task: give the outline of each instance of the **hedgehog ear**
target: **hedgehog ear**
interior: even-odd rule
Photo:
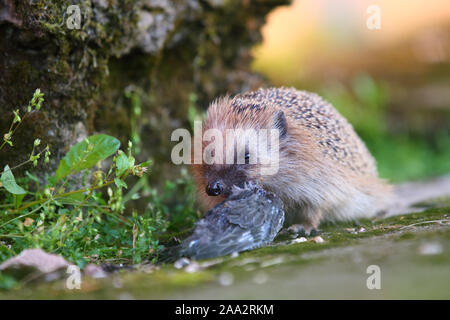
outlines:
[[[287,133],[287,122],[283,111],[279,110],[274,114],[272,123],[274,128],[279,130],[279,135],[280,139],[285,137]]]

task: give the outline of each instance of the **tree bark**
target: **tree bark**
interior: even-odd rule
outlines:
[[[94,0],[88,1],[0,0],[0,134],[6,133],[13,116],[12,111],[18,108],[23,111],[37,87],[46,95],[41,111],[30,114],[13,137],[14,148],[6,147],[0,153],[0,165],[13,165],[27,160],[35,137],[51,147],[52,161],[39,172],[51,172],[58,164],[59,160],[74,143],[95,132],[107,133],[119,137],[125,150],[128,140],[132,140],[141,159],[153,158],[158,166],[170,161],[170,132],[177,127],[189,128],[188,115],[189,107],[194,105],[203,110],[215,96],[227,93],[232,94],[262,86],[265,80],[250,71],[251,49],[261,38],[260,29],[268,12],[278,5],[286,4],[287,0],[268,1],[174,0]],[[82,16],[78,29],[74,22],[74,11],[69,10],[69,5],[77,5]]]

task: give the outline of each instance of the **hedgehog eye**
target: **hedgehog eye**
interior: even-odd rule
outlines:
[[[250,155],[247,151],[245,154],[245,164],[249,164],[250,162]]]

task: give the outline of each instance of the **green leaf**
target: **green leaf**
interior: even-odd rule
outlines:
[[[115,160],[115,162],[117,169],[116,174],[117,176],[121,176],[126,170],[130,168],[130,165],[128,157],[125,154],[125,153],[119,150],[118,154]]]
[[[14,111],[13,110],[14,115],[13,124],[16,123],[21,122],[21,118],[19,114],[19,110],[18,109]]]
[[[39,182],[38,178],[34,175],[30,173],[27,171],[25,173],[27,177],[34,181],[34,182],[39,183]]]
[[[26,194],[26,191],[16,183],[14,176],[8,165],[6,165],[2,174],[0,180],[7,191],[13,194],[17,195]]]
[[[152,161],[150,160],[143,162],[139,164],[139,166],[144,167],[148,167],[152,165]]]
[[[122,180],[118,178],[115,178],[114,181],[117,187],[120,188],[122,187],[127,188],[127,184]]]
[[[16,209],[19,208],[22,203],[22,201],[25,196],[25,194],[14,194],[14,206]]]
[[[100,134],[88,137],[87,139],[73,146],[63,159],[62,159],[56,172],[56,182],[69,175],[92,167],[100,161],[110,156],[116,152],[120,146],[120,141],[109,135]]]
[[[78,193],[75,193],[58,199],[58,201],[65,202],[80,203],[84,200],[85,196],[82,192]]]

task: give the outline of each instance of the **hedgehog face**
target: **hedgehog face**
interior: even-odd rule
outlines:
[[[205,193],[209,196],[221,196],[225,198],[229,196],[231,193],[233,186],[244,187],[245,183],[253,180],[252,172],[255,168],[255,165],[249,165],[249,155],[247,154],[245,158],[246,163],[242,164],[225,164],[221,165],[217,164],[208,165],[204,165],[204,177],[206,182]]]
[[[209,196],[218,196],[227,197],[231,194],[232,186],[243,187],[246,182],[258,181],[262,180],[261,168],[270,166],[271,148],[270,142],[267,144],[261,144],[261,138],[258,134],[257,129],[252,132],[234,131],[231,136],[227,129],[221,129],[219,134],[223,136],[224,148],[220,151],[215,148],[206,153],[210,164],[203,164],[203,175],[205,183],[205,193]],[[265,128],[271,129],[277,129],[277,139],[284,139],[287,131],[286,120],[282,112],[277,112],[269,123]],[[270,141],[269,131],[266,129],[262,132]],[[217,162],[217,157],[219,151],[221,154],[220,160]],[[249,128],[240,128],[237,130],[244,130]],[[278,147],[275,152],[279,153]],[[210,160],[214,157],[214,161]],[[209,148],[205,145],[206,149]]]
[[[278,172],[280,151],[284,146],[288,136],[288,126],[284,113],[280,110],[275,110],[254,104],[242,104],[237,101],[224,98],[210,104],[206,119],[202,128],[202,164],[192,165],[192,172],[198,188],[199,198],[204,208],[208,209],[227,198],[231,193],[233,186],[244,187],[246,182],[258,182],[264,184],[264,180],[267,175],[274,175]],[[276,169],[272,174],[262,172],[272,166],[275,157]],[[273,130],[277,137],[277,145],[273,144],[272,140]],[[260,138],[265,135],[266,137],[265,143]],[[277,153],[274,158],[273,149]],[[232,138],[228,135],[233,131]]]

